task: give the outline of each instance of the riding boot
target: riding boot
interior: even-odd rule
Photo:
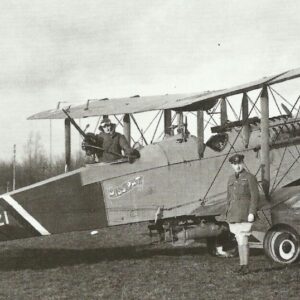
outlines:
[[[244,250],[243,245],[238,245],[238,249],[240,262],[241,267],[243,265],[245,265],[244,258],[245,257],[243,251],[244,253]]]
[[[248,245],[239,245],[238,248],[239,251],[240,265],[239,269],[237,271],[238,274],[244,275],[249,273],[248,263],[249,253],[249,249]]]
[[[241,248],[242,252],[242,256],[243,268],[241,272],[242,275],[248,274],[249,272],[248,264],[249,258],[249,246],[247,245],[242,245]]]
[[[249,259],[249,247],[250,246],[246,245],[241,246],[243,247],[244,263],[244,265],[248,265]]]
[[[236,269],[235,273],[240,274],[243,272],[244,264],[243,250],[243,246],[238,245],[238,254],[239,252],[240,265],[238,269]]]

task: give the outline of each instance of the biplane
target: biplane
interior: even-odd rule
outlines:
[[[290,102],[274,89],[279,84],[300,77],[300,68],[273,76],[269,76],[246,84],[227,89],[199,93],[110,99],[106,98],[91,100],[79,105],[67,105],[32,115],[29,120],[48,119],[64,119],[66,154],[66,172],[55,177],[0,195],[1,218],[0,235],[1,240],[7,240],[75,231],[99,229],[105,227],[140,222],[149,222],[149,230],[156,231],[165,239],[174,242],[183,241],[186,245],[190,240],[205,239],[211,252],[217,244],[226,244],[226,239],[232,239],[228,233],[228,227],[222,218],[226,204],[227,180],[232,171],[228,164],[228,157],[235,153],[242,153],[245,157],[246,168],[257,177],[260,187],[261,201],[261,210],[269,227],[255,236],[257,245],[264,248],[267,255],[276,262],[287,264],[293,262],[299,257],[300,209],[300,148],[300,124],[298,98],[288,107],[283,102]],[[94,163],[75,170],[70,170],[70,136],[72,120],[81,118],[115,116],[123,128],[123,132],[128,141],[132,140],[131,131],[134,124],[139,131],[144,145],[139,148],[140,157],[130,164],[125,157],[111,163]],[[163,123],[163,139],[148,143],[145,137],[145,131],[136,123],[136,114],[158,110],[159,122]],[[197,127],[195,136],[190,133],[185,118],[187,114],[195,116]],[[270,116],[270,102],[272,98],[278,109],[278,115]],[[229,108],[236,116],[236,120],[231,120],[229,116]],[[210,126],[211,135],[205,140],[205,131]],[[252,91],[257,91],[257,98],[251,99],[250,95]]]

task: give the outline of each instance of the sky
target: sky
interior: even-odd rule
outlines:
[[[50,153],[50,123],[46,120],[28,121],[28,117],[38,112],[56,107],[58,102],[84,103],[88,99],[122,97],[137,95],[149,95],[196,92],[226,88],[292,69],[300,67],[299,15],[300,1],[293,1],[261,0],[244,1],[240,0],[187,0],[110,0],[104,1],[88,0],[0,0],[0,57],[1,61],[0,74],[0,135],[2,139],[0,150],[0,160],[11,160],[13,145],[17,144],[17,158],[21,159],[24,154],[24,146],[30,134],[40,133],[45,153]],[[63,153],[64,149],[63,130],[63,120],[54,120],[52,124],[52,155]],[[73,134],[73,149],[79,146],[79,137]]]

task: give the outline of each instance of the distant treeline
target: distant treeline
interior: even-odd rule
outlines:
[[[60,174],[64,173],[65,167],[65,159],[64,154],[54,158],[51,161],[42,144],[40,135],[31,133],[25,146],[24,147],[23,156],[21,161],[17,156],[15,172],[15,184],[16,189],[29,185],[54,176]],[[11,191],[13,187],[13,160],[8,161],[0,161],[0,194]],[[84,153],[81,151],[74,156],[73,154],[72,165],[72,169],[78,168],[84,165]]]

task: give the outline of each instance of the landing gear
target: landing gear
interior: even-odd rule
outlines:
[[[165,220],[159,219],[155,222],[152,220],[148,226],[150,237],[152,237],[152,232],[158,233],[161,241],[165,241],[172,242],[173,246],[186,246],[196,241],[202,241],[206,238],[208,253],[214,256],[225,257],[232,257],[237,256],[238,252],[237,243],[233,234],[230,232],[228,224],[224,222],[217,222],[214,217],[203,219],[204,218],[190,216],[188,217],[184,216],[181,218]],[[169,235],[165,235],[168,231]]]
[[[288,226],[279,226],[270,229],[266,234],[264,240],[264,249],[267,256],[274,261],[283,264],[290,264],[294,262],[299,258],[300,250],[300,238],[298,233],[292,228]]]

